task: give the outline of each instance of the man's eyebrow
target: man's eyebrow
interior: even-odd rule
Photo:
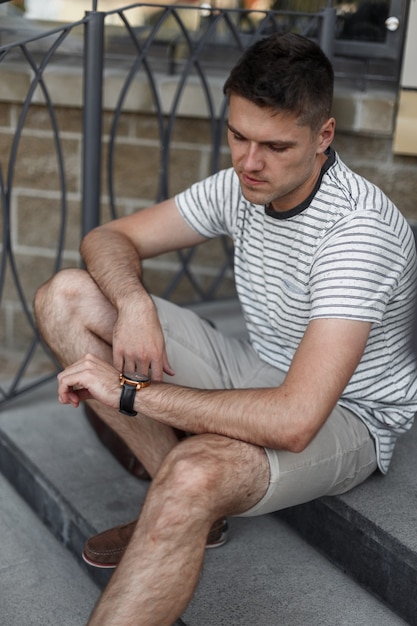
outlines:
[[[228,122],[227,121],[227,126],[228,128],[232,133],[240,136],[243,137],[243,135]]]
[[[260,142],[260,145],[272,146],[285,147],[290,147],[295,146],[297,142],[290,140],[275,140],[271,140],[265,141]],[[227,126],[230,131],[234,134],[244,139],[247,139],[243,134],[236,129],[227,121]]]

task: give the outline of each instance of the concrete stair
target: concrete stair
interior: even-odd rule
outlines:
[[[85,618],[92,609],[100,593],[99,589],[85,572],[81,571],[76,560],[64,546],[49,531],[35,513],[2,475],[0,475],[0,530],[2,553],[0,568],[0,623],[4,626],[84,626],[86,622]]]
[[[59,405],[56,398],[56,384],[52,382],[17,400],[0,414],[0,471],[4,477],[0,479],[0,528],[7,547],[0,585],[0,623],[4,626],[86,625],[90,611],[111,573],[90,568],[79,558],[83,544],[88,535],[136,517],[148,484],[129,475],[100,443],[84,417],[83,412]],[[345,564],[342,558],[337,567],[305,541],[278,514],[258,518],[230,520],[231,539],[222,549],[208,551],[202,577],[194,599],[178,624],[189,626],[398,626],[407,622],[374,596],[379,586],[369,593],[343,572]],[[375,539],[374,521],[368,518],[364,531],[357,522],[365,512],[354,509],[365,503],[368,511],[374,510],[370,497],[362,492],[346,503],[336,499],[332,509],[328,504],[319,513],[326,540],[330,536],[332,546],[339,540],[345,545],[341,555],[344,559],[352,546],[352,537],[357,533],[369,542]],[[391,520],[394,530],[401,516],[403,530],[409,529],[408,543],[402,535],[395,538],[409,564],[412,555],[413,523],[398,506],[393,510],[389,500],[385,512],[394,514]],[[341,537],[338,525],[333,536],[330,531],[331,513],[323,515],[323,511],[338,511],[347,529],[346,537]],[[375,556],[375,581],[382,580],[377,570],[387,551],[387,544],[381,541]],[[397,585],[397,594],[407,608],[416,600],[407,598],[409,585],[404,589]],[[381,509],[388,496],[383,497],[383,484],[369,488],[381,493]],[[308,513],[311,525],[316,528],[318,521]],[[412,614],[406,620],[411,624],[416,623]],[[415,568],[407,570],[415,577]]]
[[[373,626],[417,625],[417,474],[414,469],[417,449],[417,432],[414,428],[410,435],[401,439],[388,477],[375,476],[346,496],[327,498],[260,518],[230,520],[231,540],[221,549],[208,552],[202,577],[194,599],[179,623],[189,626]],[[87,622],[89,611],[112,574],[86,566],[80,557],[84,540],[92,534],[136,517],[147,491],[147,483],[130,476],[100,443],[84,417],[83,411],[59,405],[56,396],[56,385],[54,381],[17,399],[0,413],[0,472],[10,482],[0,479],[0,526],[8,546],[0,584],[0,621],[3,626],[25,626],[55,624],[74,626]],[[237,302],[232,301],[196,306],[199,313],[213,320],[220,329],[230,334],[241,335],[244,329]]]
[[[231,539],[223,548],[208,552],[200,583],[194,598],[178,625],[201,626],[394,626],[406,623],[417,626],[417,474],[415,467],[417,432],[416,427],[399,443],[388,477],[376,475],[349,494],[320,500],[260,518],[230,520]],[[112,573],[88,567],[79,556],[87,536],[136,517],[147,491],[147,483],[130,476],[100,443],[81,411],[59,405],[56,395],[56,382],[51,382],[15,400],[0,415],[0,527],[7,548],[0,585],[0,623],[4,626],[60,625],[77,626],[87,622],[89,613]],[[195,306],[198,313],[212,320],[224,333],[243,336],[244,326],[238,303],[232,300]]]

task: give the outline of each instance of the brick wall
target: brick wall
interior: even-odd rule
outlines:
[[[62,218],[60,181],[51,122],[41,98],[30,107],[17,153],[12,184],[11,219],[12,245],[19,278],[26,300],[30,305],[36,288],[54,272],[57,247]],[[138,112],[131,105],[122,116],[119,124],[114,165],[114,175],[118,214],[122,215],[139,209],[152,203],[156,195],[159,166],[159,139],[156,117],[146,110]],[[393,156],[391,137],[339,132],[334,145],[348,165],[380,186],[396,202],[408,219],[417,220],[417,157]],[[76,266],[79,262],[81,178],[81,111],[77,103],[80,97],[65,77],[59,74],[54,96],[62,99],[55,110],[62,143],[67,190],[67,210],[63,260],[63,266]],[[210,155],[210,135],[208,121],[195,116],[202,109],[196,104],[190,113],[190,99],[186,99],[188,110],[176,122],[170,156],[170,193],[175,193],[209,173]],[[0,356],[0,371],[10,363],[10,355],[26,350],[33,336],[33,330],[24,313],[8,264],[6,283],[0,305]],[[4,98],[4,80],[0,96],[0,160],[3,176],[7,178],[11,147],[21,109],[18,97]],[[179,266],[177,255],[167,255],[163,258],[147,262],[146,277],[149,288],[155,293],[162,293]],[[211,281],[219,260],[224,260],[224,252],[219,242],[211,242],[198,252],[193,264],[203,286]],[[178,301],[190,301],[193,295],[188,281],[183,279],[172,298]],[[102,220],[110,219],[106,186],[106,169],[103,163]],[[104,116],[104,158],[107,151],[107,140],[112,117],[107,111]],[[234,293],[230,277],[224,284],[219,296]],[[221,167],[229,165],[228,150],[224,141]],[[17,83],[12,81],[10,85],[13,94],[17,89]]]
[[[13,171],[11,209],[12,248],[21,286],[27,302],[31,304],[36,288],[54,273],[58,242],[63,219],[61,182],[52,125],[47,109],[41,104],[30,106],[17,152]],[[156,118],[153,114],[127,112],[122,115],[118,129],[114,165],[114,185],[118,216],[126,214],[152,204],[157,194],[160,151]],[[81,109],[58,107],[55,111],[61,139],[65,173],[67,209],[62,267],[77,266],[79,262],[81,185],[82,123]],[[170,156],[170,193],[175,193],[210,173],[210,131],[207,120],[179,118],[175,125]],[[0,350],[25,350],[34,333],[24,314],[8,263],[7,277],[0,307]],[[0,106],[0,162],[4,179],[8,176],[11,148],[21,108],[20,104],[2,102]],[[178,255],[168,255],[148,262],[145,276],[149,287],[155,293],[162,293],[179,267]],[[219,242],[211,242],[198,253],[194,263],[202,283],[212,280],[219,258],[225,258]],[[110,219],[107,189],[106,159],[108,135],[112,118],[110,114],[105,112],[103,130],[103,163],[102,222]],[[173,298],[179,301],[193,300],[193,294],[188,281],[184,280],[178,287]],[[226,145],[222,151],[222,168],[230,165]],[[221,293],[231,293],[231,280],[225,282]]]

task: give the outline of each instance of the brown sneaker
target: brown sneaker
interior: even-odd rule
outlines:
[[[117,526],[107,530],[92,537],[86,542],[82,555],[83,559],[90,565],[99,568],[113,568],[117,567],[134,531],[137,521],[135,520],[126,524]],[[220,547],[227,541],[228,533],[228,524],[226,518],[221,518],[213,524],[207,538],[206,549]]]

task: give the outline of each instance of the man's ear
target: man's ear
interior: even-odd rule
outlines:
[[[318,153],[322,153],[325,152],[332,142],[334,137],[335,131],[336,122],[334,117],[330,117],[322,126],[318,134]]]

